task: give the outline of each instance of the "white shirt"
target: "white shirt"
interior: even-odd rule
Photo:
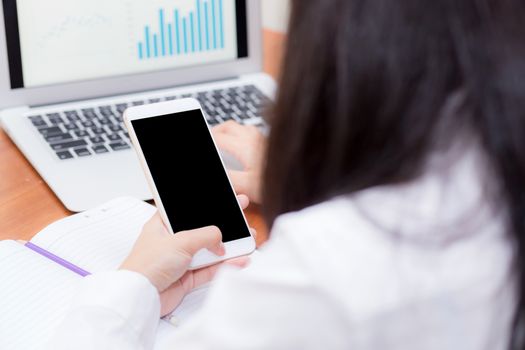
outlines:
[[[300,211],[283,215],[276,221],[269,240],[254,263],[244,270],[225,269],[219,274],[201,311],[188,323],[175,332],[168,348],[173,349],[460,349],[506,349],[514,306],[513,279],[510,270],[512,251],[510,242],[504,231],[502,212],[491,208],[487,185],[484,181],[487,172],[478,153],[467,147],[467,150],[434,157],[426,168],[425,175],[408,184],[369,189],[350,196],[343,196]],[[153,346],[159,311],[159,296],[146,278],[132,272],[114,271],[85,278],[83,289],[55,337],[52,349],[147,349]]]

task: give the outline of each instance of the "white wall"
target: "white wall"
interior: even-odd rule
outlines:
[[[264,27],[272,30],[284,32],[286,30],[289,12],[289,0],[261,0],[262,6],[263,23]]]

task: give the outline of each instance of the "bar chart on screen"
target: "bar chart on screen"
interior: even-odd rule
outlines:
[[[137,59],[142,60],[148,60],[221,50],[225,48],[225,34],[224,23],[223,0],[195,0],[194,6],[192,10],[184,12],[177,8],[159,8],[155,16],[155,22],[145,25],[142,37],[137,44]]]
[[[20,47],[26,86],[39,86],[53,83],[81,81],[96,78],[168,70],[234,60],[239,57],[237,11],[236,0],[121,0],[117,1],[99,0],[23,0],[18,7],[18,18],[20,30]]]

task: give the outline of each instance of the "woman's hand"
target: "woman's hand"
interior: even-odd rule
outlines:
[[[237,193],[242,193],[247,195],[252,202],[261,203],[261,185],[262,162],[265,150],[266,142],[265,136],[254,126],[243,126],[231,120],[213,128],[212,131],[215,141],[220,149],[229,153],[241,163],[244,169],[243,171],[228,170],[229,176]]]
[[[143,275],[156,287],[160,294],[161,304],[161,315],[166,315],[179,305],[185,295],[193,289],[211,280],[221,264],[216,265],[193,271],[187,271],[194,255],[201,249],[205,248],[220,256],[225,254],[221,233],[218,228],[213,226],[187,231],[178,232],[175,236],[169,233],[158,214],[155,214],[145,225],[129,256],[124,261],[120,268],[137,272]],[[243,257],[231,260],[226,263],[242,267],[248,263],[248,258]],[[243,208],[249,205],[248,197],[240,195],[238,200]]]

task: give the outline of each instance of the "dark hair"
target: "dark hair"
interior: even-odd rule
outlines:
[[[270,228],[278,215],[310,206],[340,194],[350,193],[370,187],[410,181],[419,175],[425,160],[443,134],[438,135],[438,129],[450,134],[466,125],[479,140],[494,171],[494,181],[499,193],[498,200],[509,209],[508,231],[516,246],[515,269],[518,282],[518,302],[510,345],[514,349],[525,349],[518,330],[525,325],[525,1],[518,0],[293,0],[286,55],[277,102],[270,120],[271,126],[263,184],[263,208]],[[450,117],[441,112],[447,100],[458,90],[464,93],[463,112]]]

